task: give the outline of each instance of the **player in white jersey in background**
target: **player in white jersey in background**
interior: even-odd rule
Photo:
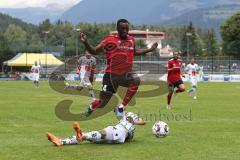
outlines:
[[[39,82],[40,72],[41,66],[39,65],[41,65],[39,60],[39,64],[38,65],[37,61],[35,61],[34,64],[33,66],[32,64],[31,71],[33,75],[33,82],[35,87],[38,88],[39,88]]]
[[[95,99],[95,95],[93,90],[93,86],[92,86],[94,75],[94,71],[96,67],[96,58],[92,56],[89,52],[86,51],[84,56],[80,57],[78,61],[77,62],[77,74],[79,74],[80,82],[80,84],[78,85],[69,85],[67,82],[65,88],[69,88],[81,90],[85,87],[87,87],[89,91],[89,94],[93,102]]]
[[[46,133],[47,139],[53,143],[57,147],[65,145],[80,144],[84,141],[89,141],[95,143],[117,143],[115,144],[122,143],[132,140],[134,135],[135,125],[144,125],[145,121],[137,116],[137,115],[131,112],[128,112],[124,114],[124,115],[115,126],[109,126],[99,131],[83,132],[80,128],[79,124],[76,122],[73,123],[73,127],[76,132],[76,135],[68,137],[69,138],[64,139],[60,139],[52,134],[48,132]]]
[[[185,69],[186,73],[187,71],[189,81],[191,84],[191,88],[188,90],[187,91],[188,93],[193,95],[193,99],[197,99],[197,84],[198,80],[197,78],[197,74],[199,70],[199,68],[197,64],[195,63],[195,59],[193,58],[191,58],[191,60],[190,64],[187,65]]]

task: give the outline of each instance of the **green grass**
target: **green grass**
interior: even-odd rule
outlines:
[[[32,159],[37,160],[53,159],[70,160],[82,159],[90,160],[127,159],[150,160],[154,159],[159,160],[185,160],[190,159],[194,160],[233,159],[239,160],[240,156],[239,147],[240,149],[240,104],[240,83],[199,83],[199,89],[198,100],[192,100],[186,93],[180,94],[177,98],[173,100],[173,108],[170,112],[165,109],[166,95],[152,98],[145,98],[137,99],[137,105],[133,107],[129,106],[128,110],[141,113],[149,122],[144,126],[138,126],[136,130],[133,142],[119,145],[105,145],[85,143],[80,145],[67,146],[59,148],[54,147],[45,137],[45,132],[49,131],[62,138],[66,137],[74,133],[71,127],[72,122],[63,121],[57,118],[54,112],[55,107],[58,102],[65,99],[70,99],[74,101],[72,108],[73,112],[79,113],[84,110],[88,102],[87,98],[71,95],[64,95],[56,92],[50,88],[47,82],[42,82],[39,89],[33,89],[31,81],[0,81],[0,159],[3,160],[28,160]],[[170,125],[170,135],[165,138],[155,138],[151,133],[151,128],[155,120],[144,116],[156,113],[158,115],[159,111],[163,117],[167,115],[168,119],[161,117]],[[91,121],[80,122],[83,129],[87,131],[92,130],[98,130],[117,122],[112,112]],[[191,121],[189,118],[191,109]],[[142,86],[141,89],[147,89]]]

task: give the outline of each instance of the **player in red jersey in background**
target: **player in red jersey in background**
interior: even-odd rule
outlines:
[[[182,64],[182,60],[180,59],[179,58],[178,52],[174,51],[173,54],[173,58],[169,60],[167,66],[168,74],[167,79],[169,90],[169,92],[167,98],[167,109],[171,109],[171,104],[170,106],[172,96],[173,94],[176,95],[178,93],[183,92],[185,91],[185,87],[181,78],[181,75],[183,76],[185,76],[181,74],[181,72]],[[177,88],[174,92],[174,90],[177,86]]]
[[[87,37],[84,33],[80,33],[80,40],[84,45],[86,49],[92,54],[97,54],[103,52],[105,56],[106,60],[106,64],[105,73],[103,77],[102,86],[102,91],[100,92],[100,96],[98,100],[95,100],[89,107],[86,116],[88,116],[96,109],[105,106],[111,98],[114,93],[116,93],[118,87],[120,86],[127,87],[128,89],[121,104],[118,106],[117,113],[118,116],[122,116],[124,110],[126,106],[130,101],[137,91],[140,83],[140,79],[132,70],[134,55],[138,55],[147,53],[153,51],[157,48],[157,43],[153,44],[151,48],[147,49],[137,50],[135,47],[135,42],[134,37],[128,35],[129,29],[129,22],[125,19],[119,19],[117,22],[117,30],[118,34],[116,35],[106,37],[98,46],[94,47],[88,43]]]

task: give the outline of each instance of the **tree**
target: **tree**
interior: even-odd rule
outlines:
[[[33,52],[38,52],[38,53],[43,51],[44,45],[40,38],[41,37],[37,34],[32,34],[34,35],[31,35],[27,41],[28,41],[28,45],[27,50],[29,52],[35,53]]]
[[[205,52],[208,53],[206,54],[210,56],[211,54],[211,56],[216,55],[219,53],[219,47],[217,43],[216,36],[214,29],[210,29],[212,30],[208,30],[208,32],[205,43]]]
[[[223,52],[228,55],[239,56],[240,56],[240,12],[238,12],[226,20],[221,26],[221,34],[223,41]]]
[[[74,28],[72,24],[66,21],[65,22],[58,20],[56,24],[54,25],[50,31],[49,41],[48,39],[48,41],[49,45],[54,46],[58,46],[59,49],[64,49],[64,51],[62,50],[60,51],[64,52],[64,55],[71,55],[75,54],[75,37],[74,33],[76,34],[73,28]]]
[[[38,28],[38,32],[42,40],[43,42],[45,37],[45,36],[44,32],[49,31],[50,31],[50,30],[52,27],[52,25],[49,19],[44,20],[42,23],[39,24]]]
[[[178,27],[172,28],[174,27],[168,27],[170,28],[166,29],[166,38],[165,43],[173,47],[175,51],[176,50],[182,50],[182,47],[181,45],[183,38],[184,33],[186,33],[186,26],[180,26],[182,27]],[[183,47],[183,48],[187,48],[188,47]]]
[[[4,37],[4,35],[0,27],[0,65],[1,63],[1,66],[4,61],[8,60],[14,56],[14,53],[11,51],[10,50],[6,41]]]
[[[64,41],[65,39],[70,37],[73,36],[73,25],[68,22],[64,22],[58,21],[57,24],[52,27],[50,31],[50,44],[59,45],[61,45]]]
[[[4,37],[6,40],[9,46],[10,50],[14,51],[15,52],[20,51],[24,49],[25,49],[26,45],[27,35],[25,31],[20,27],[13,24],[10,24],[7,29],[5,33],[4,32]]]
[[[184,35],[182,37],[181,50],[183,54],[184,55],[188,55],[189,53],[189,59],[190,57],[190,56],[201,55],[202,51],[202,47],[203,45],[202,41],[200,37],[197,33],[192,23],[193,22],[190,22],[185,31],[186,32],[183,32]]]

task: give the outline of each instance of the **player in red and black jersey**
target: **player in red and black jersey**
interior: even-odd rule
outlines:
[[[178,93],[183,92],[185,91],[185,87],[181,78],[181,76],[182,60],[180,59],[179,58],[178,52],[173,52],[173,58],[169,60],[167,66],[168,74],[167,79],[169,90],[169,92],[167,98],[167,109],[171,109],[171,108],[170,104],[173,93],[175,96]],[[174,90],[177,86],[177,88],[174,92]]]
[[[102,84],[102,90],[100,93],[100,98],[92,103],[89,107],[86,115],[91,115],[92,111],[100,107],[104,107],[108,102],[116,91],[119,86],[127,87],[128,89],[121,104],[118,107],[118,115],[121,116],[123,111],[137,91],[140,83],[140,79],[132,70],[134,55],[138,55],[147,53],[153,51],[157,48],[157,43],[153,44],[151,48],[148,49],[136,50],[134,37],[128,35],[129,29],[129,22],[125,19],[119,19],[117,23],[117,30],[118,34],[116,35],[106,37],[98,46],[94,47],[88,43],[87,37],[84,33],[80,33],[80,40],[84,45],[86,49],[92,54],[98,54],[102,52],[104,53],[106,60],[106,66]]]

